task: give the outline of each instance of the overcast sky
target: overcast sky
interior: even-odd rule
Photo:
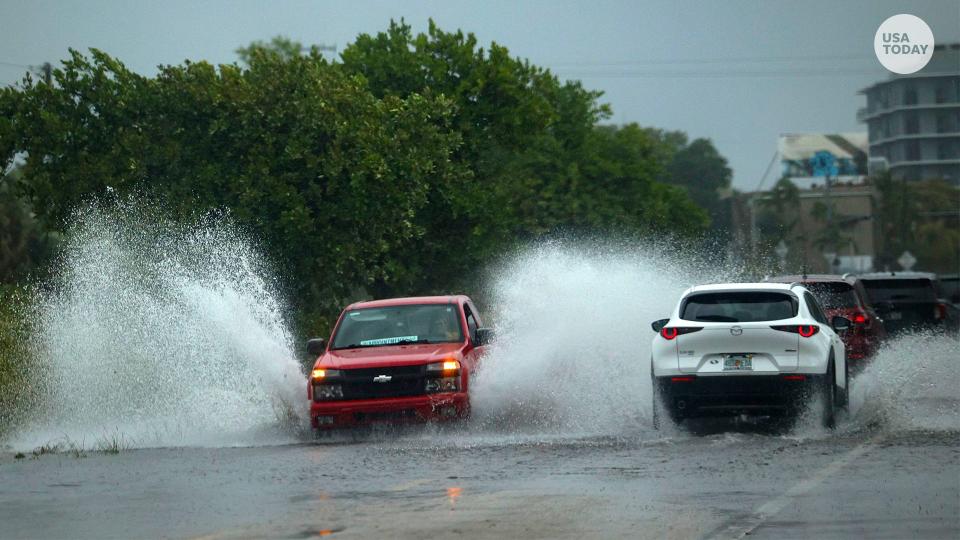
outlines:
[[[25,66],[63,60],[69,48],[100,48],[142,74],[154,74],[158,64],[177,64],[186,59],[225,63],[236,61],[236,47],[282,34],[306,44],[336,45],[340,50],[360,33],[372,33],[385,29],[390,19],[404,18],[417,30],[425,29],[430,16],[445,30],[461,29],[475,33],[482,43],[499,42],[514,54],[551,69],[563,78],[581,79],[588,88],[606,91],[603,100],[613,106],[615,123],[635,122],[712,139],[734,170],[736,188],[754,190],[775,152],[779,133],[864,131],[854,116],[865,100],[856,91],[887,75],[873,54],[873,37],[880,23],[892,14],[913,13],[930,24],[937,43],[960,41],[960,0],[770,1],[681,2],[675,1],[435,1],[279,1],[174,0],[154,1],[112,0],[0,0],[0,85],[18,82]]]

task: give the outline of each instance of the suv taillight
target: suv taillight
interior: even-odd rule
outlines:
[[[815,325],[785,325],[781,326],[771,326],[772,329],[787,332],[796,333],[803,337],[810,337],[819,332],[819,326]]]
[[[947,315],[947,309],[945,304],[941,303],[934,304],[934,318],[938,320],[942,320],[946,319]]]
[[[665,327],[660,330],[660,335],[667,340],[671,340],[675,338],[680,335],[686,334],[698,331],[702,329],[702,327]]]

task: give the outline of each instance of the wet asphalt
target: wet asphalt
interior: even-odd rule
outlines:
[[[475,433],[462,429],[417,428],[381,431],[293,445],[234,448],[173,448],[126,450],[119,453],[50,454],[17,458],[11,453],[0,454],[0,537],[9,538],[364,538],[496,537],[510,538],[960,538],[960,430],[887,429],[875,426],[802,437],[771,432],[761,426],[726,423],[698,428],[694,433],[645,431],[613,437],[568,437],[553,435]]]

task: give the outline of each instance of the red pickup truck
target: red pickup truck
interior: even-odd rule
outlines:
[[[408,422],[465,418],[470,412],[469,388],[471,376],[475,371],[492,330],[483,327],[478,310],[468,297],[460,295],[388,299],[355,303],[347,307],[340,316],[328,344],[322,339],[308,340],[308,352],[318,356],[310,375],[307,387],[312,428],[319,431],[378,422]]]

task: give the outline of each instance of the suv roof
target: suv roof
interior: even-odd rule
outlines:
[[[437,304],[455,304],[467,301],[467,297],[463,295],[448,295],[446,296],[433,296],[409,297],[363,301],[354,303],[347,306],[346,310],[365,308],[386,307],[408,305]]]
[[[724,283],[718,284],[696,285],[692,287],[687,291],[687,293],[717,291],[744,290],[772,290],[789,292],[792,288],[794,284],[762,282],[756,283]]]

